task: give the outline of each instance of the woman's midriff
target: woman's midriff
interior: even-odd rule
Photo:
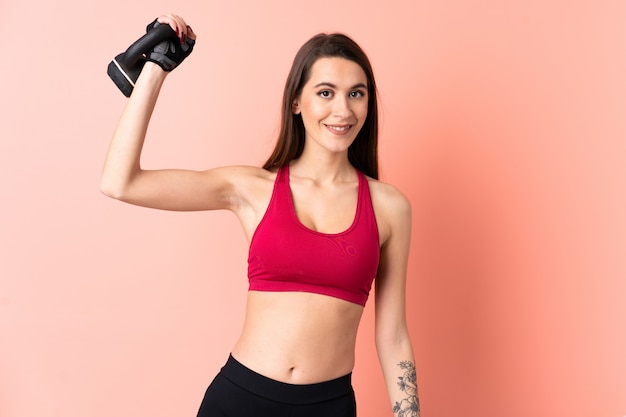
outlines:
[[[359,305],[331,297],[303,292],[270,292],[248,291],[246,315],[241,336],[232,350],[233,357],[247,367],[260,374],[278,381],[294,384],[309,384],[327,381],[343,376],[351,372],[354,365],[355,346],[357,331],[363,308]]]

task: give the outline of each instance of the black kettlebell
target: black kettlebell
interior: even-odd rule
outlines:
[[[132,44],[128,48],[125,52],[118,55],[109,63],[107,73],[113,81],[126,97],[130,96],[134,88],[135,83],[146,61],[145,54],[151,50],[160,43],[171,38],[176,38],[176,33],[168,24],[162,24],[151,29],[147,33]]]

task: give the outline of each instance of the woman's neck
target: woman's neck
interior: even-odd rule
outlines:
[[[351,165],[346,156],[342,158],[319,159],[305,158],[301,157],[290,162],[290,173],[297,177],[308,178],[319,184],[330,183],[339,181],[342,182],[355,180],[355,168]]]

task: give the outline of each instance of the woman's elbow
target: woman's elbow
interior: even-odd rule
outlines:
[[[103,175],[100,182],[100,189],[101,193],[108,197],[118,200],[124,200],[125,191],[125,187],[118,182],[107,176]]]
[[[399,325],[391,326],[388,328],[377,328],[375,334],[375,343],[378,349],[383,349],[390,346],[398,346],[403,345],[410,342],[410,336],[407,328],[403,323],[402,325],[398,324]]]

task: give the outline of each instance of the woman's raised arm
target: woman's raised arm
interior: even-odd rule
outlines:
[[[251,173],[247,170],[235,167],[198,171],[169,169],[165,170],[143,170],[140,164],[141,154],[150,120],[162,86],[168,74],[161,65],[148,60],[145,64],[122,114],[114,133],[106,158],[101,179],[101,190],[107,196],[137,205],[160,209],[186,211],[191,210],[231,209],[238,199],[234,194],[234,184],[241,180],[236,178]],[[159,23],[168,24],[175,30],[182,43],[188,37],[195,40],[195,34],[182,18],[174,15],[165,15],[158,19]]]

